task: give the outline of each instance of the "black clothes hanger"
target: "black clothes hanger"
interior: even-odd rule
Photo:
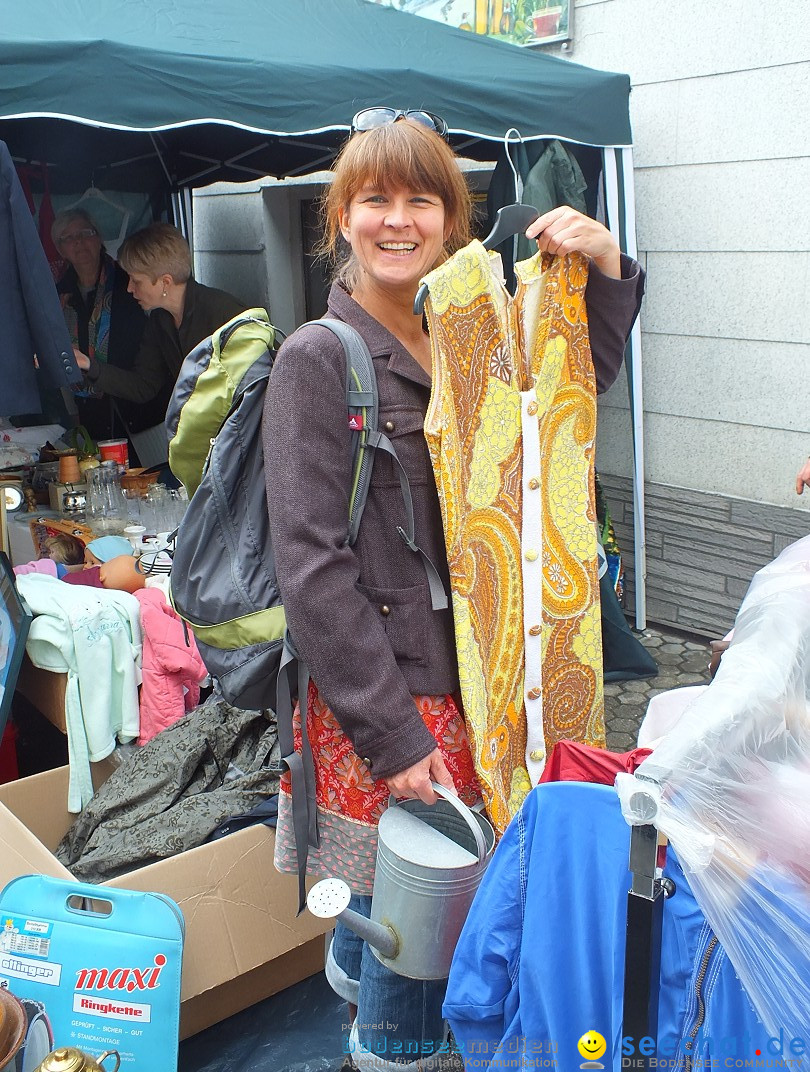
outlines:
[[[492,230],[483,240],[482,244],[488,250],[494,249],[508,239],[519,233],[524,232],[539,216],[538,210],[532,206],[519,203],[515,203],[501,208],[498,212]],[[415,315],[422,315],[428,292],[428,285],[423,283],[417,292],[414,302],[413,311]]]

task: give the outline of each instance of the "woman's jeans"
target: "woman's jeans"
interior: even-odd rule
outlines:
[[[444,1040],[444,1024],[441,1011],[447,980],[421,981],[400,976],[382,964],[364,941],[338,920],[327,960],[326,975],[333,989],[357,1008],[356,1030],[349,1041],[347,1030],[344,1040],[345,1050],[366,1049],[386,1062],[409,1063],[435,1052],[447,1053],[447,1044]],[[371,897],[353,895],[348,907],[369,918],[371,911]]]

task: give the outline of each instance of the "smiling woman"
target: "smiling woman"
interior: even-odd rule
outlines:
[[[335,266],[326,316],[347,323],[362,336],[373,359],[379,396],[379,428],[392,444],[398,463],[382,450],[373,470],[363,519],[355,543],[346,542],[353,444],[346,413],[346,358],[333,332],[315,324],[303,325],[281,346],[267,390],[264,418],[265,457],[283,458],[283,465],[266,466],[269,524],[289,632],[312,677],[295,717],[298,747],[305,731],[313,752],[319,847],[308,854],[311,872],[344,878],[352,890],[352,908],[368,916],[374,877],[378,822],[390,795],[435,803],[435,782],[475,805],[481,793],[459,700],[458,662],[451,609],[429,584],[419,551],[432,562],[447,594],[450,577],[438,494],[424,429],[432,385],[431,341],[423,318],[412,311],[419,281],[470,244],[471,199],[456,157],[438,132],[443,124],[430,114],[432,126],[397,109],[372,109],[381,122],[368,129],[361,123],[341,152],[323,206],[324,234],[320,248]],[[345,1043],[360,1070],[452,1069],[441,1011],[445,982],[404,979],[377,960],[368,947],[339,920],[326,965],[329,982],[349,1002],[351,1033]],[[613,279],[597,270],[589,297],[594,355],[607,387],[615,375],[636,306],[639,269],[628,262],[629,280]],[[583,242],[610,265],[610,235],[594,221],[592,230],[576,215],[548,221],[531,234],[551,254],[566,241]],[[275,865],[282,871],[297,871],[290,778],[281,779]],[[400,466],[410,484],[415,540],[403,542]]]

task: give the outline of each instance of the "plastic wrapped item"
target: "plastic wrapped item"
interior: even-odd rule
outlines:
[[[755,575],[737,616],[733,640],[711,685],[686,708],[682,717],[633,775],[620,775],[616,782],[626,820],[632,824],[651,822],[672,841],[700,906],[730,958],[757,1011],[773,1036],[805,1037],[810,1019],[810,678],[810,536],[795,543]]]

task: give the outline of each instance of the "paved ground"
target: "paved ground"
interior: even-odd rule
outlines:
[[[637,635],[645,647],[649,649],[659,667],[658,676],[647,680],[609,683],[605,685],[607,746],[610,750],[622,752],[631,749],[635,746],[638,729],[650,698],[671,688],[708,682],[709,647],[705,641],[674,635],[655,628],[649,628]]]

